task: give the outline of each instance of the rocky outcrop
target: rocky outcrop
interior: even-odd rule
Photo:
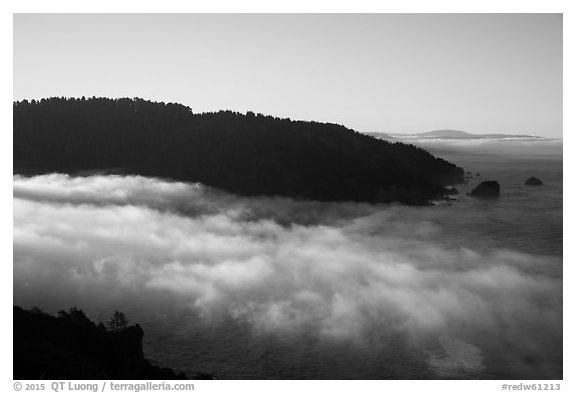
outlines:
[[[489,199],[498,198],[500,194],[500,184],[496,181],[484,181],[472,190],[471,196],[478,198]]]
[[[530,177],[525,181],[525,185],[532,186],[538,186],[543,185],[543,182],[539,179],[536,177]]]
[[[172,370],[153,365],[144,357],[142,343],[144,330],[137,324],[118,331],[108,331],[102,324],[96,325],[86,317],[82,311],[74,308],[69,312],[61,312],[58,318],[37,310],[28,311],[16,306],[13,309],[13,341],[14,345],[13,360],[13,378],[22,380],[35,379],[68,379],[72,380],[83,379],[135,379],[158,380],[186,379],[185,374],[177,374]]]

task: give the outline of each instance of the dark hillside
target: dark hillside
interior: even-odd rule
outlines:
[[[249,113],[245,115],[228,111],[215,113],[195,114],[187,107],[177,104],[156,103],[139,99],[109,99],[105,98],[77,99],[51,98],[33,102],[23,101],[14,103],[14,172],[24,174],[59,172],[74,174],[84,171],[112,169],[123,173],[170,178],[183,181],[198,182],[242,195],[283,196],[318,200],[384,202],[398,201],[410,204],[420,204],[444,194],[444,186],[463,181],[463,170],[414,146],[375,139],[338,125],[313,122],[294,121]]]
[[[14,332],[13,341],[14,379],[142,379],[155,380],[186,379],[185,374],[177,374],[172,370],[154,365],[144,357],[142,343],[144,332],[139,325],[129,326],[117,331],[109,331],[102,325],[96,325],[80,310],[73,308],[68,312],[61,311],[58,318],[37,310],[27,311],[14,305],[13,312],[13,324]],[[198,378],[207,377],[200,374]]]

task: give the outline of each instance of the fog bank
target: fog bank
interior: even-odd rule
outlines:
[[[433,214],[451,214],[427,208],[367,204],[302,202],[281,198],[240,198],[205,187],[150,178],[111,176],[72,177],[56,174],[29,178],[14,175],[14,303],[29,306],[65,308],[72,306],[95,309],[130,304],[149,308],[151,312],[168,307],[175,312],[195,312],[209,324],[229,317],[246,322],[257,332],[306,332],[324,339],[368,343],[400,338],[410,347],[421,350],[433,370],[445,377],[459,371],[480,372],[486,366],[486,347],[503,346],[521,363],[536,358],[542,376],[557,372],[547,363],[544,347],[562,335],[562,281],[527,273],[531,266],[543,263],[542,258],[506,249],[477,250],[449,242],[441,228],[428,219]],[[550,264],[559,262],[550,257]]]
[[[473,139],[417,138],[410,138],[408,139],[400,139],[402,142],[412,144],[425,149],[434,154],[453,153],[461,153],[469,155],[493,155],[513,157],[516,156],[527,156],[534,158],[541,156],[554,157],[561,157],[563,153],[563,139],[548,139],[544,138],[540,139],[516,138]]]

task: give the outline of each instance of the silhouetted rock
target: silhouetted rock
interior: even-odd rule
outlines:
[[[498,198],[500,193],[500,184],[496,181],[484,181],[472,190],[470,195],[474,197],[481,198]]]
[[[530,177],[525,181],[525,185],[532,186],[538,186],[543,185],[543,182],[539,179],[535,177]]]
[[[38,311],[26,311],[19,307],[13,307],[14,379],[138,379],[157,380],[186,379],[185,374],[176,374],[172,370],[152,365],[143,355],[142,341],[144,333],[142,328],[138,325],[128,327],[122,331],[110,332],[98,326],[88,319],[81,310],[73,308],[69,313],[61,311],[58,318]]]
[[[57,172],[71,174],[118,173],[167,178],[181,181],[198,182],[236,194],[250,196],[279,196],[326,201],[399,202],[418,205],[446,194],[445,186],[464,182],[464,170],[413,145],[377,139],[336,124],[291,120],[251,113],[245,114],[230,111],[196,114],[184,105],[152,102],[140,99],[112,99],[102,98],[80,99],[51,98],[39,100],[13,102],[13,173],[29,175]]]

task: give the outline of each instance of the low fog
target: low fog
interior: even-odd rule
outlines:
[[[562,338],[562,281],[529,273],[531,266],[543,263],[543,258],[508,249],[475,249],[452,243],[430,217],[450,213],[439,209],[345,203],[316,203],[277,198],[242,198],[196,185],[139,177],[108,176],[72,177],[56,174],[29,178],[14,175],[14,303],[27,307],[36,306],[50,310],[76,307],[92,310],[135,304],[154,312],[159,309],[195,313],[209,325],[230,317],[248,324],[258,333],[306,332],[325,340],[338,340],[361,343],[385,342],[387,338],[399,338],[428,357],[429,366],[443,376],[456,369],[480,372],[486,365],[486,347],[503,347],[521,363],[536,359],[542,376],[553,372],[545,358],[546,346]]]
[[[542,139],[518,138],[472,139],[451,139],[418,138],[414,139],[405,139],[401,142],[417,145],[435,154],[452,153],[471,155],[496,155],[509,157],[520,156],[528,156],[532,158],[543,157],[561,157],[563,152],[563,139]]]

